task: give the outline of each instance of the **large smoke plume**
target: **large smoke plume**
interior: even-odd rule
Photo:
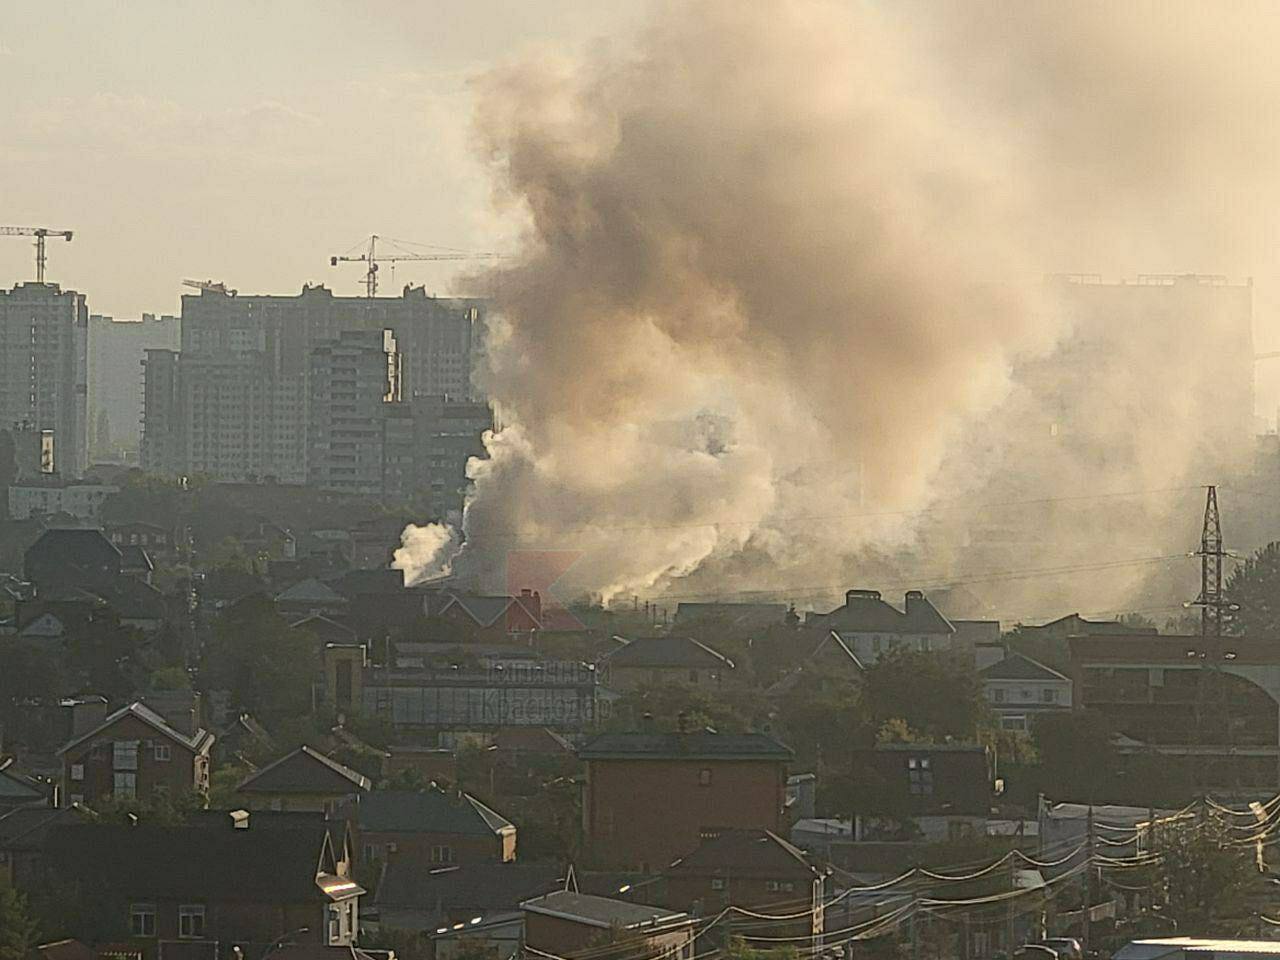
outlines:
[[[445,570],[487,589],[506,589],[511,552],[550,549],[582,554],[561,582],[560,593],[710,595],[760,588],[784,598],[852,585],[855,578],[907,584],[968,574],[970,528],[1001,502],[1022,531],[1016,564],[1074,563],[1111,539],[1145,557],[1194,538],[1194,515],[1175,531],[1167,526],[1186,496],[1092,503],[1085,524],[1071,504],[1091,489],[1107,494],[1181,489],[1231,457],[1205,448],[1194,397],[1134,398],[1198,368],[1215,328],[1119,337],[1108,357],[1117,370],[1074,416],[1131,418],[1114,428],[1143,440],[1113,462],[1037,447],[1045,397],[1029,384],[1073,335],[1073,315],[1038,278],[1054,270],[1251,272],[1274,234],[1267,213],[1277,136],[1273,85],[1259,87],[1275,25],[1270,14],[1223,20],[1210,6],[1016,3],[913,5],[741,2],[660,3],[640,36],[581,57],[518,63],[479,80],[478,139],[503,201],[528,217],[521,258],[485,278],[496,300],[483,381],[504,419],[475,475],[462,552],[448,530],[411,528],[397,562],[417,578]],[[1105,602],[1127,602],[1143,583],[1142,571],[1105,575]],[[1028,598],[1069,599],[1072,589],[1024,591]],[[1057,503],[1047,514],[1025,501]]]

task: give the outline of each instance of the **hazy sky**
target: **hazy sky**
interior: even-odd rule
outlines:
[[[510,244],[510,226],[493,218],[485,176],[470,147],[471,77],[534,46],[571,47],[626,28],[642,8],[633,0],[388,0],[375,4],[318,0],[149,0],[18,3],[0,1],[0,224],[75,229],[75,241],[51,245],[49,279],[88,293],[91,311],[125,317],[177,310],[183,277],[219,279],[246,292],[294,293],[304,281],[325,282],[343,294],[359,292],[360,266],[330,267],[327,260],[373,234],[471,250],[494,250]],[[33,251],[23,238],[0,238],[0,288],[33,277]],[[395,286],[411,279],[444,293],[453,270],[452,264],[401,264]]]

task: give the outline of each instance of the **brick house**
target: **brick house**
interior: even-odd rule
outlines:
[[[854,751],[852,766],[857,799],[853,829],[855,841],[904,839],[903,828],[929,842],[984,835],[994,796],[994,781],[991,752],[986,746],[974,744],[907,744],[893,743]]]
[[[707,827],[752,828],[780,832],[785,829],[784,814],[787,764],[794,753],[767,734],[722,734],[702,731],[682,733],[605,733],[587,742],[577,754],[587,767],[583,812],[586,849],[594,866],[658,871],[696,849]]]
[[[640,686],[676,683],[698,687],[714,687],[732,676],[735,666],[733,662],[706,644],[688,637],[663,636],[639,638],[627,641],[604,657],[598,664],[602,683],[615,690],[632,690]]]
[[[387,790],[370,793],[361,800],[356,817],[356,838],[364,863],[379,860],[411,861],[430,869],[441,865],[514,861],[516,856],[516,828],[512,823],[467,793],[452,794],[433,788],[422,791]]]
[[[142,702],[134,702],[112,713],[95,727],[77,736],[58,751],[63,763],[62,800],[65,805],[81,802],[92,807],[96,802],[109,797],[147,797],[162,788],[174,796],[193,791],[207,792],[209,783],[210,751],[215,738],[210,732],[200,728],[189,734],[181,732]]]
[[[252,814],[240,811],[215,824],[205,819],[183,826],[88,824],[54,828],[45,844],[45,865],[63,883],[72,884],[117,931],[127,931],[127,943],[149,959],[156,957],[163,940],[167,955],[179,941],[193,945],[183,955],[212,956],[217,946],[242,945],[244,956],[261,956],[265,947],[287,933],[300,942],[336,946],[351,946],[359,930],[359,901],[364,891],[352,878],[349,833],[337,825],[320,821],[275,821],[274,825],[256,825]]]
[[[362,774],[305,745],[264,767],[244,780],[236,790],[249,808],[260,810],[317,812],[331,814],[358,801],[372,786],[371,781]]]
[[[537,954],[568,958],[589,949],[594,960],[608,960],[612,957],[659,956],[673,960],[689,960],[694,952],[692,921],[686,914],[658,907],[561,890],[521,903],[524,914],[524,941],[526,948]],[[606,947],[611,937],[617,937],[615,950]]]
[[[768,927],[767,932],[772,936],[817,934],[822,932],[822,912],[826,874],[811,863],[805,853],[771,830],[708,830],[702,843],[691,853],[672,864],[665,872],[666,892],[664,901],[668,906],[699,916],[713,915],[731,904],[751,908],[771,908],[765,912],[794,914],[809,909],[812,913],[800,920]]]

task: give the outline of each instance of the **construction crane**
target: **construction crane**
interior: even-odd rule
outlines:
[[[36,238],[35,244],[36,252],[36,282],[43,284],[45,280],[46,254],[46,238],[51,237],[61,237],[70,242],[73,236],[73,231],[67,230],[55,230],[43,227],[32,227],[0,226],[0,235],[11,236],[31,236]]]
[[[185,286],[200,290],[225,294],[233,297],[237,295],[238,291],[233,288],[229,288],[222,282],[209,280],[199,281],[201,280],[184,279],[181,283]]]
[[[502,255],[493,253],[473,253],[461,251],[450,251],[435,253],[394,252],[388,255],[377,253],[377,243],[381,238],[377,235],[370,235],[367,252],[357,255],[348,254],[331,256],[329,261],[332,267],[344,262],[355,262],[367,264],[364,282],[367,296],[374,297],[377,292],[379,263],[394,263],[402,261],[445,261],[490,260],[502,259]]]

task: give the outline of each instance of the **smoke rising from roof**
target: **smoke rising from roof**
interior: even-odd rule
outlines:
[[[661,3],[635,42],[597,47],[587,57],[518,63],[479,80],[478,144],[491,165],[500,201],[520,208],[529,222],[522,258],[484,278],[497,295],[484,381],[507,426],[488,440],[490,459],[472,462],[475,486],[460,554],[447,530],[409,531],[396,561],[416,579],[442,570],[502,590],[510,551],[552,549],[583,554],[561,583],[561,595],[846,586],[856,577],[957,570],[965,524],[932,519],[940,498],[1079,494],[1080,469],[1055,477],[1073,454],[1009,461],[1030,407],[1014,372],[1072,335],[1072,319],[1034,279],[1079,264],[1114,273],[1147,268],[1147,258],[1202,269],[1247,269],[1271,221],[1244,206],[1276,131],[1253,122],[1260,97],[1274,105],[1274,88],[1253,88],[1266,63],[1258,32],[1243,38],[1207,8],[1173,5],[1156,26],[1138,10],[1029,3],[891,6],[798,0],[785,4]],[[1145,408],[1132,430],[1151,428],[1168,478],[1183,481],[1191,447],[1161,424],[1163,411]],[[1102,489],[1123,489],[1136,478],[1126,463],[1103,464],[1088,477]],[[1104,411],[1133,385],[1109,384],[1090,404]],[[1196,353],[1170,348],[1158,359],[1165,370],[1196,361]],[[1015,489],[994,474],[995,466],[1021,474]],[[1140,349],[1123,364],[1149,362]],[[1069,518],[1056,531],[1071,540]]]

